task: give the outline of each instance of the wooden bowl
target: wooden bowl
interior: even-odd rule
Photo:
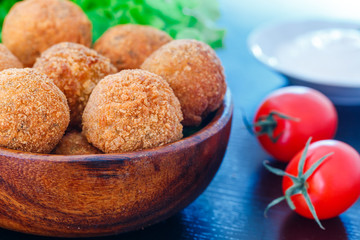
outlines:
[[[221,163],[226,149],[230,133],[233,107],[229,90],[221,107],[206,126],[194,134],[179,141],[157,148],[123,154],[82,155],[72,156],[37,154],[28,153],[0,148],[0,227],[21,232],[38,235],[64,237],[81,237],[110,235],[142,228],[163,220],[184,208],[198,197],[205,189],[213,178]]]

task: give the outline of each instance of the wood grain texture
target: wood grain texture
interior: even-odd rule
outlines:
[[[209,184],[219,167],[226,149],[231,127],[232,107],[230,92],[228,92],[223,104],[209,124],[198,132],[177,142],[158,148],[124,154],[112,154],[69,156],[43,155],[26,153],[4,149],[0,149],[0,227],[31,234],[62,237],[77,237],[109,235],[141,228],[153,224],[169,217],[184,208],[199,196]]]

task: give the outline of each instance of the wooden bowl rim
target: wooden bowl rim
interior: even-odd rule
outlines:
[[[91,161],[103,161],[114,160],[118,161],[125,160],[138,159],[142,157],[158,155],[174,151],[174,149],[181,150],[197,144],[205,140],[223,129],[231,118],[232,117],[233,109],[230,90],[227,89],[223,102],[213,118],[205,127],[193,134],[187,137],[181,139],[175,142],[154,148],[141,150],[132,152],[122,153],[97,154],[77,155],[67,155],[45,154],[26,152],[0,147],[0,156],[17,158],[21,159],[40,160],[45,161],[68,162]]]

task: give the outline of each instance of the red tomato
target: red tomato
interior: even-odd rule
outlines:
[[[254,129],[258,139],[263,148],[276,159],[287,163],[294,155],[302,149],[310,136],[312,137],[314,141],[333,138],[336,132],[338,121],[337,113],[335,108],[331,101],[324,95],[318,91],[307,87],[297,86],[290,86],[276,90],[266,97],[256,112],[254,120]],[[280,113],[290,118],[282,117],[276,114],[270,113]]]
[[[314,207],[316,213],[319,219],[325,219],[337,216],[346,210],[359,198],[360,192],[360,157],[357,151],[347,144],[336,140],[323,140],[310,144],[306,156],[303,173],[305,173],[314,163],[327,154],[334,153],[325,159],[307,179],[304,185],[310,199]],[[304,197],[302,194],[297,194],[290,197],[295,207],[295,211],[302,216],[309,218],[314,218]],[[290,162],[284,172],[298,177],[299,171],[299,162],[303,151],[300,151]],[[288,189],[295,184],[289,177],[284,176],[283,181],[283,193]]]

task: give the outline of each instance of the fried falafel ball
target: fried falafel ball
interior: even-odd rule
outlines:
[[[59,143],[56,147],[53,152],[54,154],[65,155],[74,155],[95,154],[101,154],[102,152],[90,144],[82,133],[75,130],[72,131],[67,133],[66,133],[60,141]]]
[[[65,42],[54,45],[44,52],[34,65],[34,68],[39,70],[48,75],[66,96],[70,107],[71,121],[70,125],[74,127],[79,126],[81,123],[82,114],[90,94],[97,83],[106,76],[117,72],[116,68],[111,64],[109,59],[99,54],[95,51],[79,44]]]
[[[185,126],[198,126],[209,113],[216,110],[222,103],[226,90],[226,85],[224,71],[220,61],[213,49],[205,43],[195,40],[188,40],[175,40],[165,45],[156,51],[146,59],[141,68],[159,75],[168,81],[178,99],[179,99],[184,117],[182,124]]]
[[[62,137],[69,123],[70,117],[69,109],[65,95],[56,86],[51,79],[42,73],[30,68],[18,69],[13,68],[4,70],[0,72],[0,146],[13,149],[37,153],[49,153],[56,145]]]
[[[24,66],[31,67],[42,52],[56,43],[65,42],[73,42],[82,44],[86,46],[90,47],[92,40],[92,24],[80,7],[68,0],[27,0],[16,3],[10,10],[4,21],[2,33],[2,38],[3,42],[15,56],[17,56]]]
[[[110,75],[101,80],[92,92],[83,114],[83,133],[87,137],[88,141],[101,150],[106,153],[116,153],[140,150],[158,146],[173,142],[182,138],[182,126],[180,122],[183,119],[180,104],[178,100],[167,82],[157,75],[143,70],[124,70],[116,74]]]
[[[23,67],[22,63],[18,60],[16,56],[14,56],[6,46],[2,44],[0,44],[0,71],[10,68],[21,68]]]
[[[137,69],[149,55],[163,45],[171,41],[173,39],[166,33],[153,27],[131,24],[124,24],[122,25],[118,25],[107,30],[96,42],[94,46],[94,49],[105,56],[110,58],[112,63],[116,66],[119,71],[125,69]]]

